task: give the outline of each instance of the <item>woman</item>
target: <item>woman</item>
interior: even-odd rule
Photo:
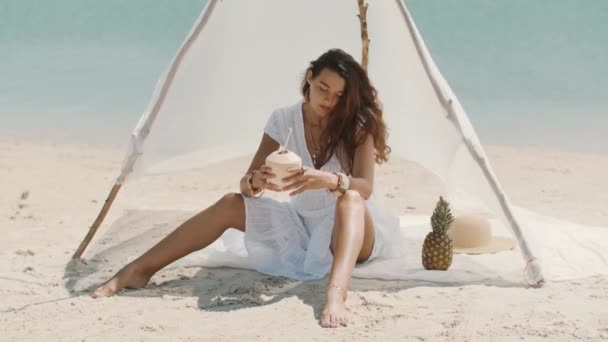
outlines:
[[[332,49],[320,56],[307,70],[301,88],[304,99],[292,106],[276,110],[267,122],[262,140],[246,174],[240,181],[241,193],[228,193],[216,203],[189,219],[151,249],[117,273],[114,277],[94,291],[93,297],[109,296],[124,288],[137,288],[145,286],[153,274],[165,266],[190,253],[210,245],[231,227],[245,232],[245,243],[251,263],[259,272],[302,280],[319,279],[329,275],[325,306],[320,320],[323,327],[347,326],[348,319],[345,304],[348,284],[355,264],[391,254],[384,242],[390,240],[389,234],[398,228],[398,221],[381,213],[372,198],[375,164],[385,162],[391,149],[386,145],[386,129],[376,94],[364,70],[350,55],[339,49]],[[279,147],[279,143],[285,141],[290,128],[294,128],[289,148],[302,158],[303,167],[294,169],[284,181],[286,185],[280,188],[267,181],[275,176],[270,167],[264,165],[266,157]],[[262,196],[265,189],[273,191],[288,191],[291,196],[290,202],[281,202]]]

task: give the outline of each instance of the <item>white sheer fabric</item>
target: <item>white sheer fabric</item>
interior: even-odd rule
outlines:
[[[287,202],[269,198],[254,199],[245,197],[246,215],[245,243],[251,265],[256,269],[268,274],[279,275],[301,280],[321,279],[330,272],[333,257],[329,249],[335,217],[336,197],[323,189],[306,191],[291,198]],[[285,141],[291,128],[293,133],[287,148],[300,156],[304,166],[314,168],[312,159],[308,151],[304,131],[302,100],[297,103],[274,111],[270,117],[264,131],[277,142]],[[371,255],[366,262],[371,262],[379,258],[397,258],[401,256],[400,240],[399,219],[381,208],[374,193],[365,203],[374,223],[375,233],[375,242]],[[344,172],[335,155],[320,169],[327,172]]]
[[[308,63],[330,48],[340,48],[359,58],[361,53],[360,26],[357,16],[359,10],[356,0],[256,1],[220,1],[210,0],[158,86],[152,101],[133,132],[131,145],[119,182],[144,175],[196,168],[210,163],[253,153],[268,116],[274,109],[299,99],[299,84]],[[497,219],[496,232],[515,234],[526,262],[534,260],[519,227],[511,214],[510,206],[484,157],[484,153],[470,122],[454,95],[434,64],[404,5],[398,0],[373,0],[368,2],[368,30],[371,41],[368,74],[379,92],[390,133],[388,142],[393,150],[393,155],[417,162],[438,175],[447,185],[450,201],[455,210],[486,213]],[[537,263],[529,275],[535,283],[543,278]]]

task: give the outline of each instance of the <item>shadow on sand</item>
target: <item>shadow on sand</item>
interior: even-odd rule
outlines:
[[[223,267],[214,268],[171,265],[153,276],[149,284],[141,289],[119,291],[118,296],[149,297],[159,297],[165,300],[179,300],[187,298],[198,297],[197,308],[207,311],[223,312],[267,305],[279,302],[285,298],[296,297],[313,308],[315,317],[319,316],[323,308],[327,278],[311,281],[297,281],[282,277],[272,276],[246,269]],[[66,289],[74,296],[89,296],[94,289],[112,276],[129,261],[143,253],[193,213],[180,211],[128,211],[111,225],[103,236],[99,237],[85,254],[92,256],[80,261],[70,260],[66,265],[64,275]],[[374,291],[393,293],[417,287],[460,287],[472,285],[525,288],[526,284],[496,277],[472,282],[455,282],[451,283],[414,280],[388,280],[353,278],[348,290],[361,292]],[[150,221],[155,223],[150,228]]]

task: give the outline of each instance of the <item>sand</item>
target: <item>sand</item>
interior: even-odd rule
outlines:
[[[608,274],[599,274],[589,278],[547,283],[543,288],[514,285],[471,283],[435,283],[419,281],[386,281],[371,279],[353,279],[347,304],[353,321],[348,328],[323,329],[316,319],[323,307],[325,281],[299,282],[242,269],[222,268],[179,267],[159,271],[145,289],[125,291],[111,298],[94,299],[89,296],[91,288],[117,271],[122,265],[114,261],[126,253],[134,253],[159,239],[173,223],[214,202],[224,193],[236,189],[238,178],[247,165],[248,158],[237,159],[184,175],[155,177],[125,187],[85,256],[86,265],[69,263],[71,256],[99,211],[119,171],[124,152],[120,146],[54,144],[49,142],[3,138],[0,142],[0,223],[4,235],[0,241],[0,341],[206,341],[353,341],[515,341],[608,341]],[[608,156],[582,154],[531,148],[487,146],[486,151],[503,186],[514,204],[540,213],[583,224],[608,227]],[[400,212],[425,213],[432,208],[436,199],[423,189],[441,189],[441,184],[423,170],[402,161],[395,161],[378,169],[378,184],[387,206]],[[117,241],[122,241],[118,249],[112,247]]]

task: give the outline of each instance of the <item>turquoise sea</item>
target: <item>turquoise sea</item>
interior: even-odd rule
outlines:
[[[608,0],[407,0],[407,4],[438,65],[465,107],[483,143],[537,146],[608,154]],[[34,136],[66,141],[123,143],[147,104],[157,80],[181,43],[207,0],[106,0],[102,1],[84,0],[0,0],[0,136]]]

